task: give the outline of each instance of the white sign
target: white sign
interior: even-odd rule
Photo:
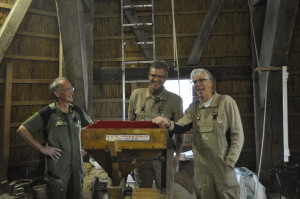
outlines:
[[[150,136],[148,135],[106,135],[106,141],[150,141]]]

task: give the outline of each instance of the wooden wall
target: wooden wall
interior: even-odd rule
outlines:
[[[300,87],[297,85],[300,85],[300,50],[299,52],[300,46],[300,11],[298,6],[297,18],[296,19],[294,31],[290,49],[289,58],[288,70],[289,74],[288,81],[288,102],[289,136],[290,154],[291,152],[290,161],[291,165],[294,164],[300,164],[300,150],[299,146],[300,140],[300,129],[298,125],[300,120]]]
[[[16,134],[16,130],[21,123],[40,108],[52,101],[48,88],[53,79],[58,77],[59,68],[58,59],[59,43],[58,36],[59,34],[55,2],[51,0],[33,0],[31,5],[22,22],[0,66],[0,91],[1,114],[3,109],[3,102],[5,86],[4,84],[6,76],[8,63],[12,63],[13,67],[12,72],[12,79],[11,102],[7,105],[11,106],[11,116],[9,124],[10,128],[10,137],[9,150],[10,154],[8,176],[9,180],[24,178],[40,178],[44,173],[44,158],[42,154],[28,145]],[[10,0],[0,0],[0,25],[2,25],[11,8],[14,1]],[[35,137],[42,143],[46,142],[41,132]]]

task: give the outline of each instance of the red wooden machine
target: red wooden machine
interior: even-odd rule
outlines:
[[[151,122],[141,121],[96,121],[96,122],[82,129],[82,148],[86,150],[90,156],[94,158],[108,174],[109,178],[107,185],[107,193],[109,199],[114,198],[119,199],[128,198],[134,199],[137,198],[167,198],[166,189],[166,161],[167,135],[167,130],[159,128]],[[154,160],[155,159],[161,160],[162,166],[162,186],[160,193],[155,189],[130,188],[125,186],[125,177],[135,168],[150,160]],[[148,197],[152,195],[154,197]]]

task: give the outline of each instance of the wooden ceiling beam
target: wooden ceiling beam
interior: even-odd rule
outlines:
[[[198,35],[195,41],[189,56],[187,63],[187,65],[194,64],[198,64],[207,42],[209,38],[211,32],[214,26],[216,20],[223,4],[223,0],[213,0],[208,11],[207,15],[206,15],[202,24]]]
[[[32,1],[33,0],[16,0],[5,21],[3,25],[0,30],[0,63],[1,63],[5,55],[7,50],[15,35],[19,27],[19,26],[23,19]]]
[[[214,78],[219,79],[241,78],[250,79],[252,78],[252,70],[251,65],[224,66],[202,66],[196,65],[192,66],[180,66],[180,79],[190,79],[190,74],[193,69],[200,68],[204,68],[210,71],[214,77]],[[94,69],[94,82],[100,83],[113,82],[122,82],[122,77],[121,68],[109,67],[111,68]],[[145,80],[149,79],[148,78],[149,67],[143,68],[126,68],[126,80],[128,81]],[[170,67],[168,78],[171,79],[177,79],[177,71],[175,71],[173,67]]]

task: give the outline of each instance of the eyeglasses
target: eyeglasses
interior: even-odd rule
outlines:
[[[149,73],[149,75],[153,78],[157,78],[162,79],[166,77],[166,76],[157,75]]]
[[[194,85],[198,83],[201,83],[209,79],[205,79],[201,78],[197,80],[193,80],[192,82]]]
[[[74,92],[75,88],[73,86],[72,88],[68,88],[59,90],[57,91],[61,91],[70,92],[68,93],[73,92]]]

